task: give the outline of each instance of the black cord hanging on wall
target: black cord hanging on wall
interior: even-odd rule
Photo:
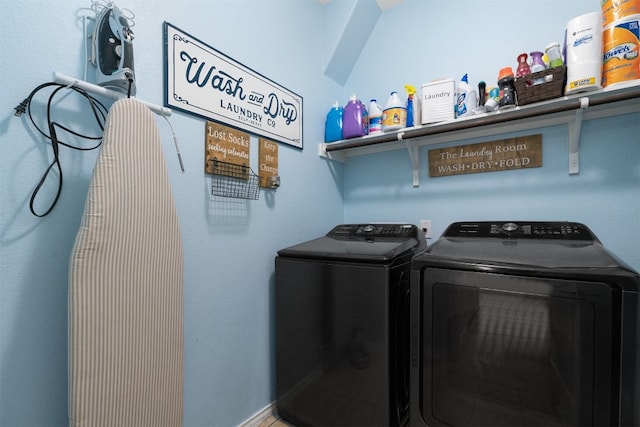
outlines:
[[[108,110],[102,103],[82,89],[53,82],[49,82],[37,86],[15,109],[15,116],[19,117],[27,111],[32,126],[46,139],[50,140],[53,152],[53,159],[46,169],[31,195],[29,206],[31,213],[37,217],[43,217],[49,214],[57,203],[60,196],[63,184],[63,174],[59,155],[60,145],[74,150],[89,151],[98,148],[102,142],[102,134]],[[82,134],[52,119],[52,111],[55,97],[64,89],[69,89],[81,95],[88,103],[91,111],[101,131],[100,135],[92,136]],[[36,212],[35,206],[35,199],[54,167],[58,174],[58,179],[56,195],[47,209],[41,213]],[[31,109],[32,98],[41,91],[51,87],[55,87],[49,96],[47,103],[47,131],[43,130],[35,122]],[[63,141],[58,138],[57,128],[77,137],[98,142],[90,147],[81,147]]]

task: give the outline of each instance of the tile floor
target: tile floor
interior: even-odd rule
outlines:
[[[256,427],[294,427],[293,425],[288,423],[281,419],[280,419],[275,415],[271,414],[259,423]]]

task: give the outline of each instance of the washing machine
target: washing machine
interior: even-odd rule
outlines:
[[[640,426],[640,274],[609,251],[586,225],[574,222],[508,221],[453,222],[439,239],[412,261],[411,308],[410,423],[412,427],[459,426]]]
[[[336,226],[324,236],[280,250],[275,259],[276,402],[278,415],[295,425],[324,426],[400,426],[407,424],[409,396],[408,381],[409,345],[409,287],[411,258],[427,248],[422,230],[411,224],[377,224],[344,224]]]

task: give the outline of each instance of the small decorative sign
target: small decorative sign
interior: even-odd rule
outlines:
[[[233,175],[226,173],[227,168],[220,168],[218,162],[237,165],[246,167],[245,171],[248,171],[250,163],[250,135],[246,133],[233,128],[216,123],[207,121],[205,127],[205,172],[211,174]]]
[[[542,134],[534,135],[468,145],[429,150],[429,176],[434,177],[463,174],[500,171],[525,168],[542,167]]]
[[[259,138],[259,185],[263,188],[275,188],[279,182],[278,165],[278,144],[273,141],[263,138]]]
[[[169,107],[222,123],[291,145],[302,149],[302,123],[303,101],[301,97],[250,69],[170,24],[165,21],[165,105]]]

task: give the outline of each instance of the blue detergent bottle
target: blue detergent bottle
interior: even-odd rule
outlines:
[[[337,100],[333,106],[328,113],[326,118],[325,127],[325,142],[332,142],[337,141],[342,139],[343,117],[344,113],[344,109],[339,104]]]

